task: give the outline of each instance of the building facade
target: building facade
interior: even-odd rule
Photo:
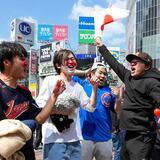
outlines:
[[[153,62],[154,67],[160,68],[160,0],[127,0],[127,9],[130,10],[130,14],[128,18],[128,21],[126,30],[127,50],[128,53],[133,53],[138,51],[142,51],[146,52],[150,54],[154,61],[154,64]]]

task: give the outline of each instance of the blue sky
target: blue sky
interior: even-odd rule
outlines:
[[[0,10],[0,40],[9,40],[10,36],[10,28],[9,26],[11,21],[15,18],[20,18],[24,17],[30,19],[30,20],[39,24],[64,25],[68,25],[69,37],[69,41],[71,48],[71,49],[76,50],[78,45],[78,20],[79,16],[87,16],[89,12],[92,8],[98,8],[102,9],[106,8],[111,4],[116,7],[125,8],[125,4],[126,0],[3,0],[5,1],[1,1]],[[121,47],[121,49],[125,49],[126,48],[125,37],[125,24],[124,20],[120,20],[118,21],[113,23],[105,26],[105,29],[103,35],[103,39],[104,43],[108,46],[117,47]]]

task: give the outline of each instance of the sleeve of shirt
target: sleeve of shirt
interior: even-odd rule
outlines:
[[[83,81],[85,81],[81,79],[77,76],[73,76],[72,79],[74,82],[77,82],[81,85],[83,85]]]
[[[160,84],[159,80],[154,79],[153,78],[151,82],[150,80],[148,87],[147,86],[147,91],[149,94],[149,95],[153,100],[154,105],[159,107],[160,109]]]
[[[114,112],[115,112],[114,105],[115,107],[116,97],[111,91],[111,99],[110,110]]]
[[[79,91],[80,95],[79,95],[81,106],[82,108],[90,112],[94,112],[95,108],[96,107],[91,106],[89,102],[90,102],[90,99],[87,95],[82,86],[79,85],[79,89],[80,93]]]
[[[30,107],[31,105],[29,112],[30,112],[29,115],[31,119],[36,117],[40,112],[41,110],[34,99],[32,97],[30,100]]]

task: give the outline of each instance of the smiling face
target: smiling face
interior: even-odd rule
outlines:
[[[64,69],[65,72],[71,75],[73,75],[76,69],[77,65],[77,63],[75,58],[71,52],[64,60],[62,66],[62,72]]]
[[[63,63],[64,68],[69,72],[67,73],[73,74],[75,71],[77,67],[77,63],[75,57],[74,58],[73,54],[69,54],[67,58],[65,59],[64,60],[64,65]]]
[[[107,72],[106,68],[102,67],[98,67],[96,70],[91,73],[91,76],[94,76],[99,79],[99,86],[104,86],[106,84],[107,76]]]
[[[71,77],[74,73],[76,69],[77,65],[77,63],[74,53],[70,50],[65,49],[61,49],[61,50],[55,53],[53,61],[53,66],[54,64],[55,70],[56,70],[58,74],[65,74],[63,75],[67,76]]]
[[[131,76],[135,78],[138,78],[142,76],[145,72],[146,71],[151,67],[145,63],[145,62],[140,59],[136,58],[135,58],[130,62],[131,70]]]

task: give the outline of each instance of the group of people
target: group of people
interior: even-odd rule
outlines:
[[[111,114],[117,115],[116,112],[120,110],[120,128],[125,130],[121,153],[121,160],[150,160],[152,151],[156,138],[156,124],[154,113],[154,109],[160,107],[160,72],[156,69],[152,69],[152,59],[147,53],[141,52],[127,55],[126,59],[131,65],[130,71],[126,68],[115,59],[108,50],[99,37],[95,38],[95,45],[108,64],[123,82],[125,87],[123,101],[120,93],[120,89],[116,87],[111,89],[106,82],[107,76],[107,70],[105,64],[98,62],[93,64],[92,68],[86,72],[76,70],[77,65],[77,61],[74,54],[71,50],[63,49],[55,52],[53,62],[57,75],[48,76],[44,80],[38,96],[35,101],[32,97],[30,91],[25,87],[19,85],[18,80],[25,78],[27,74],[27,52],[20,44],[13,42],[2,42],[0,45],[0,99],[0,120],[7,119],[17,119],[26,124],[33,131],[38,125],[42,124],[43,160],[60,160],[64,159],[73,160],[92,160],[94,156],[96,160],[111,160],[113,152],[113,135],[119,130],[112,130],[112,123]],[[21,150],[24,155],[26,160],[34,160],[35,156],[33,146],[33,139],[30,139]],[[77,75],[86,74],[86,79],[80,79]],[[160,123],[158,118],[157,123]]]

